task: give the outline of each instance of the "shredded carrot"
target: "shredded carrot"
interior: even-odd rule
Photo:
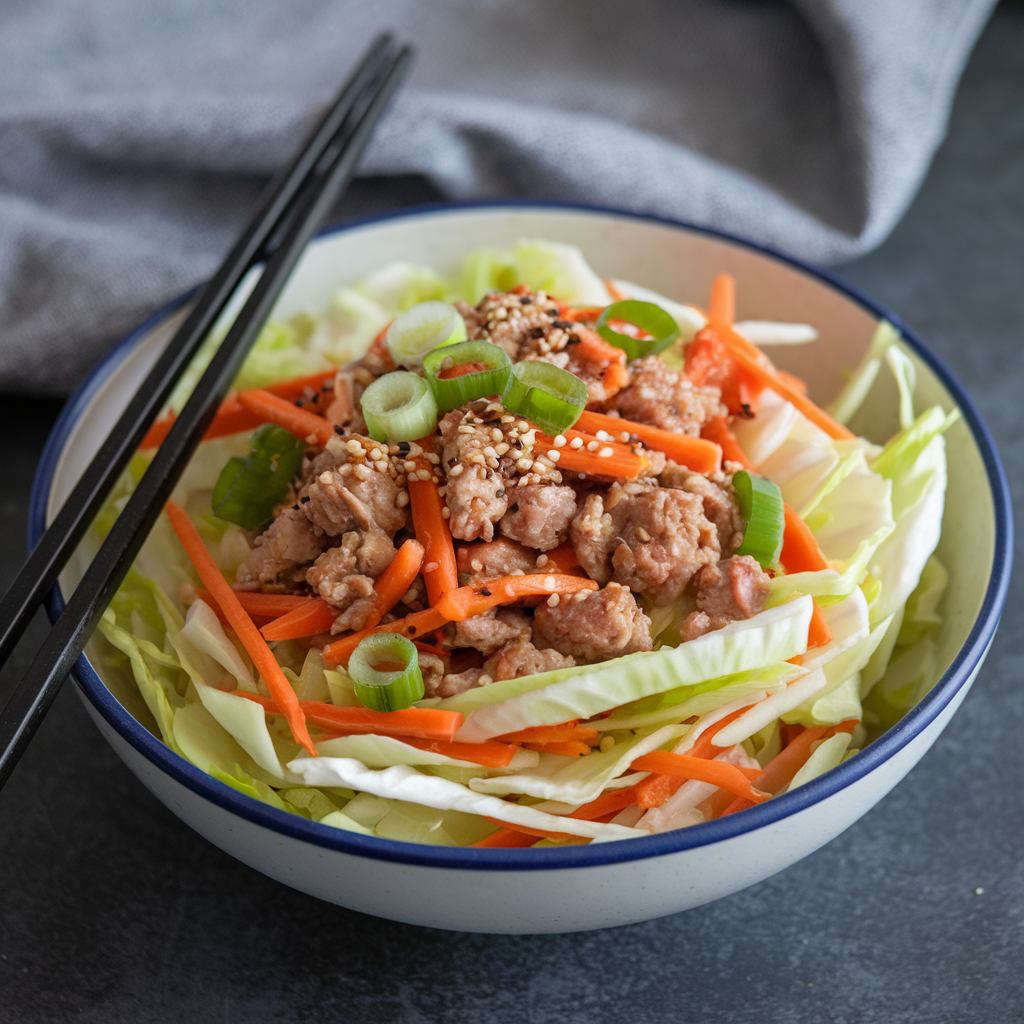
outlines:
[[[267,641],[279,641],[309,637],[321,633],[329,632],[339,612],[325,601],[318,599],[311,599],[311,603],[303,607],[294,609],[263,626],[260,631]]]
[[[735,318],[735,279],[728,273],[719,273],[714,278],[711,288],[708,309],[708,320],[716,324],[731,325]]]
[[[414,479],[414,474],[410,473],[407,481],[414,532],[424,549],[423,575],[430,604],[435,606],[445,593],[458,587],[458,572],[452,537],[447,521],[443,514],[445,503],[438,490],[438,484],[433,480],[433,465],[423,457],[414,458],[418,470],[431,472],[428,480]]]
[[[232,393],[222,402],[214,419],[204,435],[204,440],[230,435],[255,428],[263,422],[261,418],[243,407],[238,401],[237,394]],[[268,385],[265,390],[282,398],[294,401],[303,397],[310,390],[318,393],[325,384],[336,376],[338,369],[332,368],[316,374],[295,378],[275,384]],[[173,410],[152,424],[139,446],[143,450],[157,446],[165,439],[176,419],[176,415]]]
[[[298,609],[308,609],[318,602],[319,598],[286,594],[269,594],[260,592],[234,591],[237,598],[243,609],[250,617],[276,619]],[[219,604],[209,590],[196,587],[196,595],[211,607],[222,621],[228,621]]]
[[[729,351],[738,367],[745,373],[760,380],[762,385],[770,388],[789,401],[812,422],[834,439],[850,439],[854,437],[851,431],[832,417],[803,394],[779,378],[772,368],[759,361],[766,359],[757,348],[730,328],[719,325],[704,327],[697,337],[708,332],[717,336]]]
[[[760,770],[746,769],[721,761],[684,754],[676,754],[665,751],[654,751],[638,758],[631,764],[635,770],[656,772],[708,783],[755,802],[764,802],[770,795],[752,787],[750,779],[760,777]]]
[[[508,604],[525,597],[571,594],[584,590],[599,590],[597,582],[583,577],[557,574],[535,574],[531,575],[502,577],[471,586],[455,589],[444,594],[438,603],[437,610],[447,621],[459,622],[503,604]]]
[[[572,351],[575,356],[602,368],[602,381],[606,399],[610,398],[629,383],[630,377],[626,365],[626,355],[624,351],[608,343],[595,331],[584,327],[574,332],[574,337],[580,339],[573,344]]]
[[[353,633],[326,646],[322,652],[325,661],[333,665],[339,664],[346,665],[352,653],[364,637],[379,632],[388,632],[399,633],[409,639],[414,640],[437,629],[446,624],[449,620],[435,608],[429,608],[422,611],[412,613],[404,618]]]
[[[787,503],[784,508],[784,532],[783,545],[779,560],[787,574],[809,571],[817,571],[828,568],[828,563],[821,552],[813,533],[804,521]]]
[[[738,361],[721,339],[720,332],[728,329],[723,326],[717,330],[709,325],[701,330],[692,341],[685,346],[685,374],[694,385],[718,387],[721,391],[721,399],[732,415],[748,418],[755,413],[759,397],[765,386],[762,377],[739,365]]]
[[[823,647],[830,643],[833,638],[831,629],[819,605],[815,599],[808,634],[808,649]]]
[[[165,508],[175,533],[200,578],[216,600],[281,710],[297,743],[304,747],[312,756],[316,756],[316,750],[309,735],[301,708],[295,693],[266,642],[242,607],[237,595],[232,589],[207,550],[197,530],[182,508],[173,501],[167,501]]]
[[[533,837],[534,842],[540,838],[580,838],[571,834],[536,828],[509,822],[505,822],[500,819],[487,816],[482,816],[488,821],[494,824],[499,825],[506,829],[520,833],[526,836]]]
[[[584,410],[576,424],[579,429],[595,435],[601,429],[620,442],[623,434],[636,436],[647,448],[661,451],[678,464],[694,471],[706,474],[717,472],[721,465],[722,449],[712,440],[692,437],[656,427]]]
[[[604,284],[611,298],[616,302],[625,300],[627,297],[614,283],[611,279],[605,279]]]
[[[577,741],[567,741],[563,742],[531,743],[525,743],[524,748],[544,753],[548,753],[571,757],[578,757],[590,754],[591,746],[585,742]]]
[[[261,421],[274,423],[284,428],[303,440],[313,439],[316,444],[323,447],[335,432],[332,424],[323,417],[297,407],[293,403],[264,390],[254,390],[239,393],[237,397],[240,404],[246,409],[260,417]]]
[[[420,641],[414,640],[413,643],[417,649],[431,655],[444,659],[449,659],[451,656],[450,652],[443,650],[436,646]]]
[[[580,725],[577,719],[562,724],[546,726],[537,726],[504,735],[497,738],[505,742],[539,743],[541,744],[574,741],[582,742],[591,747],[597,745],[599,737],[597,730],[591,727]]]
[[[701,431],[701,436],[718,444],[721,450],[723,460],[737,463],[747,470],[753,470],[752,465],[740,446],[733,432],[729,427],[726,417],[718,416],[705,423]]]
[[[470,845],[475,848],[524,848],[533,846],[538,840],[537,836],[532,835],[505,827],[501,827],[489,836]]]
[[[432,740],[404,737],[403,741],[422,750],[426,750],[456,759],[473,762],[486,767],[507,767],[518,748],[516,744],[500,742],[495,740],[473,743]]]
[[[679,789],[685,780],[683,778],[662,773],[655,773],[642,780],[637,786],[637,804],[644,809],[660,806]],[[688,752],[691,757],[712,758],[721,752],[721,748],[714,746],[712,741],[717,732],[749,709],[743,708],[729,714],[719,721],[712,724],[700,735]]]
[[[784,370],[775,370],[778,379],[789,387],[807,397],[808,389],[806,382],[802,379]]]
[[[364,628],[372,628],[396,605],[407,592],[420,571],[425,555],[424,545],[415,539],[408,539],[402,545],[384,572],[375,583],[376,602],[374,611],[368,618]]]
[[[634,803],[636,798],[636,786],[622,789],[607,791],[594,800],[581,806],[566,816],[582,820],[593,820],[610,815],[614,815]]]
[[[799,734],[778,754],[768,763],[756,781],[760,790],[776,794],[789,784],[810,757],[812,747],[817,741],[825,739],[842,731],[851,733],[857,724],[857,720],[847,720],[833,727],[817,726],[806,728]],[[731,803],[720,815],[725,816],[754,805],[748,800],[740,798]]]
[[[533,451],[547,453],[553,451],[558,453],[557,465],[559,469],[596,476],[629,479],[637,478],[648,466],[648,460],[641,454],[634,452],[630,446],[614,441],[600,441],[591,434],[567,428],[562,434],[568,443],[556,448],[553,437],[537,431]],[[573,448],[573,442],[578,439],[581,444]]]
[[[450,742],[464,721],[464,714],[432,708],[411,708],[389,712],[381,712],[361,707],[342,707],[318,701],[302,701],[300,706],[309,722],[337,734],[379,734],[404,739],[408,737],[432,741]],[[270,714],[281,715],[280,705],[274,700],[248,691],[236,690],[235,694],[259,704]]]
[[[580,565],[577,554],[571,544],[565,544],[544,553],[548,561],[543,566],[561,574],[570,574],[579,569]]]

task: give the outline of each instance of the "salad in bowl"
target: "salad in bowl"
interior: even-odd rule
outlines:
[[[526,238],[508,250],[472,250],[453,276],[407,263],[390,264],[335,294],[329,308],[270,322],[102,622],[94,663],[135,680],[147,727],[194,766],[250,797],[295,815],[349,832],[441,846],[539,848],[640,838],[729,816],[798,788],[854,756],[916,704],[938,677],[938,607],[948,578],[937,556],[946,490],[945,432],[958,413],[914,408],[914,366],[889,323],[881,323],[865,359],[827,410],[812,402],[800,377],[777,368],[765,350],[815,342],[814,325],[734,320],[734,279],[720,273],[709,295],[684,304],[634,282],[600,279],[578,248]],[[847,426],[881,373],[891,374],[898,392],[899,430],[883,445],[858,436]],[[95,529],[108,528],[202,367],[196,366],[150,434]]]

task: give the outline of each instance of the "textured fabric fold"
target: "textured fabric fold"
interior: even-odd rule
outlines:
[[[282,164],[374,32],[388,26],[418,46],[415,70],[367,153],[360,173],[373,177],[376,204],[400,204],[411,174],[426,182],[421,192],[459,198],[523,196],[607,204],[719,227],[827,264],[860,255],[885,238],[913,196],[943,135],[958,77],[994,0],[645,0],[362,0],[247,3],[242,0],[36,0],[0,6],[0,389],[67,391],[112,341],[159,304],[212,272],[272,172]]]

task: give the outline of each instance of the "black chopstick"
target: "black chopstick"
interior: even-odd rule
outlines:
[[[411,51],[406,47],[370,76],[374,84],[357,98],[341,132],[329,144],[293,203],[293,212],[254,289],[134,491],[29,668],[0,713],[0,787],[6,781],[126,573],[233,382],[268,313],[304,249],[354,174],[355,166],[376,125],[409,66]]]
[[[0,602],[0,666],[6,661],[40,603],[52,586],[174,387],[246,273],[265,256],[269,240],[293,207],[300,189],[383,67],[393,44],[389,34],[378,36],[288,167],[270,185],[253,216],[218,271],[201,292],[187,316],[54,518]]]

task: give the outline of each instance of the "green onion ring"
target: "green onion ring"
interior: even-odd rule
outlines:
[[[435,348],[460,342],[466,339],[465,322],[455,307],[447,302],[433,300],[420,303],[399,314],[391,324],[386,334],[385,343],[396,365],[411,367],[420,365],[425,355]]]
[[[526,360],[513,365],[502,401],[507,410],[523,417],[550,434],[555,435],[572,426],[578,419],[588,400],[587,384],[573,374],[550,363],[536,360]]]
[[[463,342],[434,349],[424,359],[423,368],[439,408],[445,413],[477,399],[504,393],[510,375],[511,363],[508,355],[500,345],[480,340]],[[474,363],[482,363],[486,368],[454,377],[442,378],[438,375],[447,368]]]
[[[741,516],[746,524],[743,541],[734,554],[753,556],[763,568],[776,566],[783,545],[785,522],[784,505],[780,489],[774,482],[762,476],[741,470],[732,477]]]
[[[416,648],[411,641],[397,633],[379,632],[364,637],[352,653],[346,670],[353,682],[355,695],[367,707],[377,711],[393,711],[406,709],[424,696],[424,686]],[[389,663],[398,664],[401,668],[394,670],[381,670],[377,666]]]
[[[360,404],[370,438],[391,444],[419,439],[433,433],[437,427],[438,409],[433,394],[426,381],[417,374],[407,371],[394,371],[380,377],[368,386],[361,396]]]
[[[665,310],[653,303],[629,299],[616,302],[605,308],[596,322],[596,329],[602,338],[610,344],[624,350],[629,361],[660,352],[672,344],[680,335],[679,325]],[[608,326],[609,320],[619,320],[632,324],[652,336],[647,339],[638,339],[619,332]]]

